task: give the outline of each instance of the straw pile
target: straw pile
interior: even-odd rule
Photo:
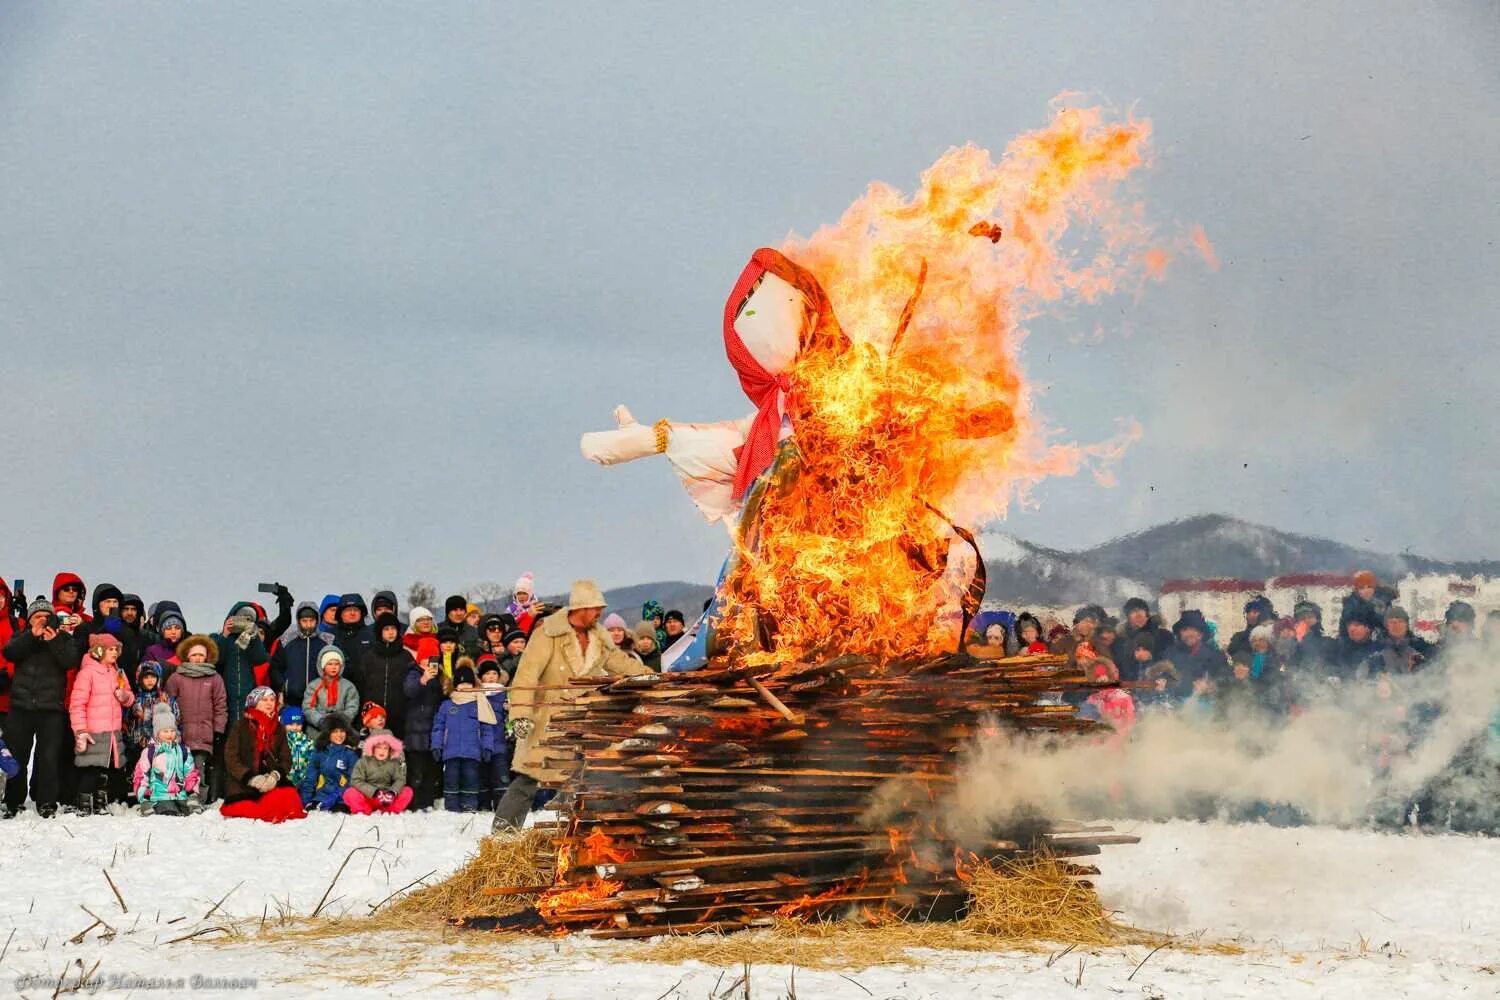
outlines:
[[[419,889],[405,896],[391,906],[389,912],[395,918],[433,917],[454,922],[477,916],[498,917],[515,913],[536,905],[536,894],[494,895],[492,890],[505,887],[545,885],[552,881],[556,867],[556,832],[550,828],[531,828],[517,835],[486,837],[480,841],[478,853],[448,879]]]

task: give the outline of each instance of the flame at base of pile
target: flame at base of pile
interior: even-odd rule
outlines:
[[[1077,823],[1037,821],[1006,836],[959,843],[942,825],[939,805],[953,782],[963,746],[985,726],[1007,726],[1054,731],[1091,729],[1070,705],[1040,695],[1093,688],[1058,657],[983,660],[961,654],[883,666],[849,656],[818,665],[714,667],[699,672],[579,681],[578,700],[553,715],[547,752],[575,774],[563,787],[565,816],[559,831],[555,883],[542,893],[535,908],[515,917],[466,923],[615,938],[764,926],[779,919],[851,914],[876,923],[893,919],[947,920],[963,914],[969,900],[969,871],[981,862],[1044,853],[1063,858],[1098,854],[1102,845],[1137,840]],[[1097,870],[1075,865],[1070,870],[1081,877]]]

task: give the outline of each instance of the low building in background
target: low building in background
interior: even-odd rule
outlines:
[[[1186,609],[1198,609],[1216,628],[1217,640],[1221,645],[1227,642],[1229,635],[1243,627],[1243,607],[1253,596],[1265,592],[1266,580],[1223,578],[1169,579],[1160,588],[1158,605],[1163,625],[1170,628]]]

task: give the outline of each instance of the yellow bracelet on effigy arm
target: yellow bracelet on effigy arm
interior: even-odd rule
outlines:
[[[655,450],[658,454],[663,453],[667,450],[669,438],[670,425],[669,421],[664,418],[657,421],[653,426],[655,434]]]

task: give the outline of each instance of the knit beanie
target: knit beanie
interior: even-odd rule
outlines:
[[[52,604],[43,598],[37,598],[31,602],[27,609],[26,616],[28,620],[32,617],[38,614],[44,614],[51,615],[54,610]]]
[[[535,596],[535,590],[534,579],[532,573],[526,572],[521,575],[516,581],[513,588],[514,593],[525,593],[530,596]]]
[[[456,667],[453,672],[453,684],[456,687],[466,684],[473,686],[477,683],[474,668],[466,661],[461,665]]]
[[[655,627],[653,623],[649,621],[642,621],[635,626],[633,633],[636,641],[648,640],[655,645],[657,640]]]
[[[337,660],[340,665],[340,675],[346,665],[343,652],[335,645],[327,645],[318,653],[318,671],[320,675],[324,672],[325,664],[332,660]]]
[[[526,633],[518,629],[513,629],[505,634],[502,641],[505,646],[509,646],[510,643],[518,639],[525,640],[527,637]]]
[[[246,696],[244,705],[246,709],[253,709],[260,700],[267,697],[275,698],[276,694],[274,690],[266,686],[257,686],[250,691]]]
[[[100,632],[89,637],[89,648],[91,652],[96,650],[113,648],[122,649],[123,645],[118,638],[107,632]]]
[[[176,718],[170,705],[160,701],[153,708],[151,720],[151,733],[153,737],[159,732],[168,730],[176,732],[178,728]]]
[[[164,632],[174,624],[185,631],[185,622],[183,618],[175,614],[169,614],[163,618],[159,624],[159,631]]]
[[[612,613],[605,618],[602,626],[607,630],[616,628],[623,629],[627,628],[625,621],[618,613]]]
[[[450,613],[456,610],[461,610],[467,612],[468,606],[468,602],[462,595],[452,595],[445,600],[445,614]]]
[[[365,701],[361,708],[361,722],[366,729],[383,728],[387,720],[387,711],[380,705],[372,701]]]
[[[305,725],[305,718],[304,713],[301,707],[292,705],[284,707],[280,714],[280,721],[283,726],[298,725]]]

